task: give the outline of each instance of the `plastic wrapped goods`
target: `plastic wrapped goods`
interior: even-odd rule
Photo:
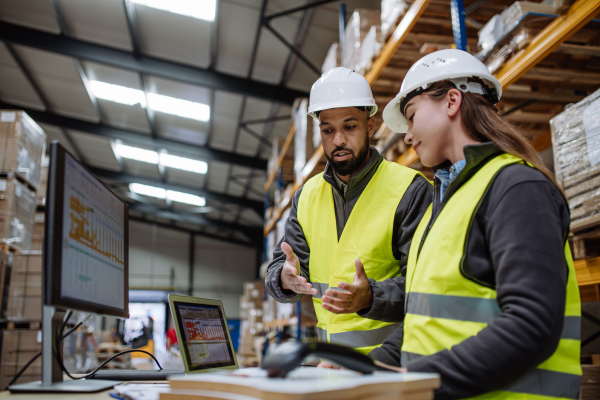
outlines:
[[[378,56],[380,52],[382,47],[381,38],[380,27],[376,25],[373,25],[366,36],[362,43],[360,50],[360,58],[355,70],[359,73],[364,75],[367,71],[371,68],[373,60]]]
[[[361,51],[361,46],[365,38],[373,25],[381,27],[381,12],[377,10],[356,9],[353,13],[346,27],[344,41],[342,48],[342,66],[355,70],[360,63]],[[380,37],[377,41],[381,42]],[[381,31],[379,27],[379,36]]]
[[[534,36],[529,28],[524,27],[516,29],[514,32],[511,32],[512,38],[504,45],[493,49],[488,53],[483,61],[486,65],[492,74],[497,72],[510,58],[522,49],[526,47]]]
[[[600,224],[600,90],[598,90],[580,102],[569,107],[550,121],[555,164],[556,179],[563,188],[567,197],[571,213],[571,229],[574,231],[595,225]]]
[[[333,68],[341,66],[341,62],[340,47],[339,43],[335,42],[331,46],[323,62],[321,70],[323,74]]]
[[[0,242],[6,243],[20,250],[29,250],[31,247],[32,233],[36,208],[36,194],[25,185],[14,178],[0,178]]]
[[[527,14],[534,13],[539,15],[554,16],[555,10],[553,4],[545,4],[522,1],[517,1],[507,8],[500,14],[503,21],[504,31],[506,32],[512,30]]]
[[[18,175],[30,184],[37,189],[40,184],[40,180],[42,156],[45,152],[46,134],[25,112],[13,110],[0,110],[0,172],[11,172]]]
[[[400,17],[404,14],[408,7],[408,2],[401,0],[382,0],[381,5],[381,34],[383,38],[385,38],[392,33],[393,29],[396,27]]]

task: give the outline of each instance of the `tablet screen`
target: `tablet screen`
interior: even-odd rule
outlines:
[[[200,305],[178,302],[174,302],[176,313],[181,331],[180,336],[184,342],[179,344],[190,370],[198,370],[235,365],[235,360],[229,335],[221,307],[212,305]]]

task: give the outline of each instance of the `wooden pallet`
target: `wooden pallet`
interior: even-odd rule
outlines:
[[[35,193],[37,192],[37,189],[26,180],[19,175],[14,172],[10,171],[0,171],[0,178],[8,179],[13,178],[15,179],[24,185],[29,189]]]
[[[0,329],[5,330],[41,330],[41,321],[18,321],[0,320]]]

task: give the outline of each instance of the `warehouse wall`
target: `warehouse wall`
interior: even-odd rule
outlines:
[[[187,233],[173,229],[164,228],[145,223],[130,221],[130,288],[150,288],[163,289],[171,285],[171,270],[175,271],[173,283],[182,293],[186,294],[189,286],[189,248],[190,238]],[[222,300],[228,317],[239,319],[239,299],[243,291],[243,282],[254,280],[256,272],[256,250],[246,247],[204,237],[196,236],[195,245],[194,276],[194,287],[193,296],[218,299]]]

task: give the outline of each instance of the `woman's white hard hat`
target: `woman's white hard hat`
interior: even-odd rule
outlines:
[[[400,106],[407,97],[416,95],[427,89],[431,84],[445,80],[451,80],[458,89],[464,92],[470,92],[484,95],[492,104],[496,104],[502,95],[502,87],[499,81],[492,75],[484,64],[472,55],[464,51],[455,49],[447,49],[434,52],[421,58],[408,71],[402,83],[400,91],[396,97],[386,106],[383,112],[383,118],[386,125],[390,130],[401,133],[407,133],[408,126]]]
[[[349,107],[366,107],[370,108],[370,117],[376,114],[378,108],[373,97],[370,86],[366,79],[361,75],[347,68],[341,67],[337,67],[326,72],[313,84],[310,94],[310,102],[307,114],[318,120],[316,113],[327,109]]]

